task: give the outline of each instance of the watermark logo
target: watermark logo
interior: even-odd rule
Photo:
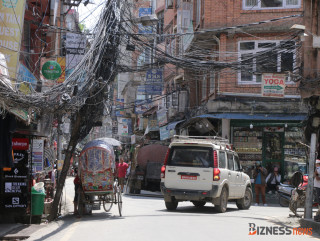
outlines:
[[[312,228],[295,228],[280,226],[259,226],[254,223],[249,223],[249,234],[247,235],[273,235],[277,236],[288,235],[299,235],[297,236],[304,235],[312,235]]]

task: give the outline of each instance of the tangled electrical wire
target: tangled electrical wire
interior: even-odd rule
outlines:
[[[279,22],[300,18],[302,15],[294,15],[230,27],[203,30],[196,32],[189,32],[166,34],[149,34],[139,33],[139,26],[134,20],[133,10],[135,6],[127,1],[120,1],[112,0],[106,2],[97,24],[92,34],[93,40],[84,57],[64,83],[54,86],[46,92],[33,92],[27,95],[9,88],[5,84],[0,84],[0,106],[4,109],[9,110],[15,108],[25,109],[29,112],[48,113],[75,113],[85,106],[90,106],[90,113],[99,113],[111,98],[112,84],[117,74],[122,73],[134,73],[143,72],[151,68],[162,68],[166,65],[166,70],[173,73],[177,68],[187,71],[192,69],[192,77],[187,84],[191,85],[195,79],[201,79],[212,71],[228,72],[231,76],[239,72],[255,73],[251,64],[264,66],[271,69],[277,68],[278,63],[270,62],[270,58],[300,50],[300,44],[296,41],[299,33],[295,31],[288,32],[279,45],[270,46],[264,50],[253,53],[239,58],[238,51],[222,53],[231,57],[223,61],[217,60],[220,53],[217,42],[208,37],[225,31],[249,28],[264,24]],[[186,39],[195,37],[197,44],[193,44],[190,48],[183,51],[177,51]],[[146,49],[149,51],[149,59],[142,64],[138,64],[139,54],[145,53],[145,61],[147,57]],[[293,71],[300,77],[299,63],[293,62]],[[135,46],[134,52],[125,49],[128,44]],[[0,76],[4,83],[8,76]],[[166,96],[159,96],[151,101],[158,100]],[[135,103],[129,103],[129,107],[135,106]],[[292,41],[297,42],[293,46]],[[232,85],[226,81],[226,85]]]

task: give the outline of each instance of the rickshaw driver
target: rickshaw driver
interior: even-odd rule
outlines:
[[[117,164],[117,175],[119,183],[119,184],[121,187],[121,192],[123,192],[125,176],[126,176],[126,172],[128,167],[129,167],[127,163],[125,163],[123,157],[120,157],[120,163]]]

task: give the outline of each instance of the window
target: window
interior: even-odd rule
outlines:
[[[157,35],[158,33],[157,42],[158,44],[163,42],[164,40],[164,35],[163,37],[164,29],[164,11],[157,13],[158,20],[159,18],[157,25]]]
[[[173,7],[173,0],[166,0],[166,9],[172,9]]]
[[[301,0],[243,0],[243,8],[246,10],[266,9],[279,9],[296,8],[300,8],[301,6]]]
[[[196,8],[197,6],[196,12],[197,10],[196,15],[196,25],[200,24],[201,16],[201,0],[197,0],[197,3]]]
[[[202,80],[201,92],[202,94],[202,98],[206,98],[207,96],[207,76],[205,73]]]
[[[239,47],[239,60],[241,63],[238,79],[240,84],[257,84],[261,83],[262,75],[264,73],[289,72],[287,71],[293,72],[295,65],[295,41],[277,41],[271,40],[269,41],[242,41],[238,43]],[[291,81],[288,76],[287,82]]]
[[[230,170],[234,170],[234,166],[233,155],[232,153],[227,153],[228,165],[228,169]]]
[[[219,168],[226,168],[226,157],[225,152],[219,151]]]
[[[240,171],[241,170],[241,166],[239,161],[239,157],[238,156],[234,156],[234,159],[235,171]]]
[[[144,51],[145,55],[145,64],[147,64],[151,63],[151,48],[147,47],[147,49],[146,47]]]
[[[178,146],[174,146],[176,147],[172,147],[168,161],[168,165],[194,167],[213,167],[213,153],[212,148],[208,147],[202,147]]]
[[[210,90],[210,94],[211,93],[214,91],[215,85],[215,72],[214,71],[210,71],[210,88],[209,86]]]

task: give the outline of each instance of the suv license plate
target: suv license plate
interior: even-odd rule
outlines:
[[[145,178],[143,176],[139,175],[137,176],[137,180],[143,180]]]
[[[186,180],[197,180],[197,176],[193,176],[181,175],[181,179]]]

